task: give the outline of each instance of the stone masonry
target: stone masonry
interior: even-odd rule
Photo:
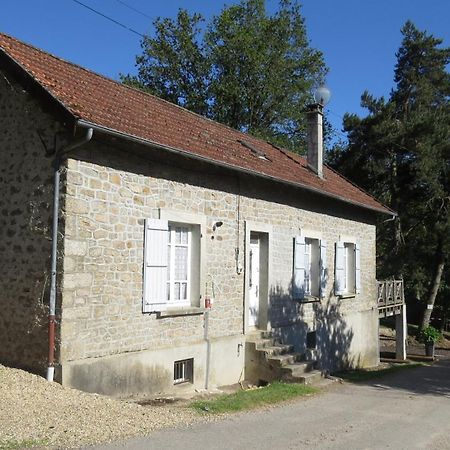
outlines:
[[[224,384],[227,358],[236,355],[235,383],[244,369],[240,347],[243,336],[245,273],[237,273],[235,255],[238,248],[239,266],[245,267],[245,223],[270,224],[272,231],[269,236],[270,264],[268,302],[269,327],[275,335],[303,350],[307,331],[316,330],[319,359],[324,368],[342,365],[372,365],[377,363],[377,319],[375,299],[375,229],[373,216],[353,207],[289,187],[191,162],[187,159],[174,160],[149,148],[133,148],[126,142],[108,140],[95,133],[93,141],[71,155],[63,169],[58,313],[60,330],[57,350],[63,383],[65,369],[92,365],[94,377],[97,372],[93,363],[120,358],[122,370],[132,375],[132,366],[122,362],[145,353],[149,355],[141,370],[153,371],[159,364],[153,351],[176,355],[176,349],[200,348],[205,343],[205,317],[203,313],[163,317],[142,313],[144,220],[168,211],[186,212],[205,219],[205,252],[201,255],[208,282],[214,284],[215,302],[209,314],[208,338],[225,346],[213,348],[210,364],[215,384]],[[0,303],[3,313],[0,319],[0,360],[41,371],[47,354],[46,323],[49,278],[52,181],[51,158],[46,157],[43,142],[52,143],[61,127],[24,92],[4,77],[0,79],[1,142],[0,257],[3,275],[0,279]],[[326,297],[318,302],[301,304],[292,300],[293,239],[301,230],[314,231],[327,241],[327,263],[329,276]],[[338,299],[333,295],[334,271],[334,244],[341,235],[352,236],[361,246],[361,293],[353,297]],[[66,383],[83,388],[74,370]],[[121,380],[112,380],[109,392],[121,391]],[[224,224],[213,233],[212,222],[221,220]],[[160,376],[172,377],[167,363]],[[203,299],[207,285],[203,283],[201,290]],[[189,357],[189,349],[178,353]]]
[[[52,158],[45,157],[46,150],[42,142],[51,147],[59,126],[49,115],[43,113],[38,103],[29,96],[23,89],[0,71],[0,193],[0,309],[0,360],[13,365],[41,371],[46,365],[47,346],[47,309],[50,272],[51,236],[51,209],[53,190],[53,171],[51,165]]]

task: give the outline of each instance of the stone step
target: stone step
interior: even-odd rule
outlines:
[[[282,371],[283,375],[290,376],[301,376],[306,373],[314,371],[315,361],[300,361],[296,360],[298,361],[290,364],[287,364],[282,367]]]
[[[274,338],[273,333],[270,331],[255,330],[250,332],[246,335],[247,342],[248,341],[254,341],[262,339],[270,339]]]
[[[280,354],[267,357],[267,359],[268,363],[274,366],[279,368],[283,368],[296,365],[300,360],[301,358],[301,354],[293,353],[283,353],[285,354]]]
[[[294,347],[294,346],[290,345],[280,344],[275,344],[277,345],[265,346],[263,348],[257,349],[260,351],[264,353],[266,357],[266,358],[270,358],[273,356],[284,355],[293,351]]]
[[[283,344],[279,344],[274,338],[261,338],[255,341],[254,340],[256,350],[262,350],[267,348],[276,347]]]
[[[297,375],[285,376],[283,377],[283,381],[290,383],[297,383],[307,385],[312,385],[320,383],[322,379],[322,375],[321,371],[317,370],[313,370],[310,372],[306,372],[302,374]]]

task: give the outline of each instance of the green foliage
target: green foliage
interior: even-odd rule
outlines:
[[[418,337],[419,341],[425,343],[438,342],[442,337],[442,333],[438,330],[432,326],[429,326],[424,328],[419,332]]]
[[[398,218],[390,221],[380,221],[378,229],[378,277],[403,276],[405,280],[407,299],[423,304],[426,299],[430,304],[433,296],[433,286],[449,284],[448,271],[444,271],[443,279],[439,280],[436,262],[448,259],[450,247],[450,76],[446,69],[450,59],[450,48],[441,47],[442,41],[417,29],[410,21],[402,27],[403,41],[398,52],[394,78],[396,86],[391,93],[389,99],[372,97],[368,92],[363,93],[360,104],[368,110],[368,114],[364,119],[348,113],[344,119],[344,129],[348,134],[348,146],[341,146],[332,150],[328,158],[329,163],[399,213]],[[441,297],[438,291],[438,302]]]
[[[276,382],[267,386],[255,389],[240,391],[227,395],[222,395],[212,400],[195,401],[190,406],[200,412],[207,412],[216,414],[228,412],[234,412],[256,408],[262,406],[276,403],[301,396],[310,395],[316,393],[317,389],[312,387],[299,384],[288,384]]]
[[[36,447],[42,447],[49,444],[47,440],[40,439],[40,440],[29,439],[29,440],[16,441],[14,440],[0,441],[0,450],[5,450],[20,449]]]
[[[155,20],[155,37],[145,37],[142,42],[143,53],[135,59],[138,70],[138,77],[122,76],[123,82],[146,90],[172,102],[230,126],[295,150],[304,142],[305,134],[304,111],[306,104],[310,102],[312,88],[322,82],[327,71],[321,53],[309,46],[305,24],[297,0],[280,0],[279,9],[271,16],[265,10],[265,0],[243,0],[238,4],[226,7],[203,28],[204,20],[200,14],[191,14],[180,8],[176,21],[167,18]]]

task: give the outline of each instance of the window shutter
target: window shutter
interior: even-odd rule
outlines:
[[[335,263],[335,295],[344,295],[345,277],[345,269],[344,250],[345,252],[344,242],[340,241],[336,242]]]
[[[356,243],[355,246],[355,292],[360,294],[361,290],[361,278],[360,257],[360,247],[358,243]]]
[[[146,219],[145,224],[144,251],[144,283],[143,312],[151,312],[164,310],[167,302],[167,280],[168,258],[168,220]]]
[[[293,298],[302,300],[305,296],[305,266],[304,262],[305,258],[305,238],[302,236],[296,236],[294,243],[294,263],[293,286]]]
[[[326,288],[328,276],[328,271],[326,257],[326,248],[327,248],[325,240],[320,240],[320,264],[319,271],[320,269],[319,292],[320,298],[324,298],[326,294]]]

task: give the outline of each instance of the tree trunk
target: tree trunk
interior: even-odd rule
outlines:
[[[442,238],[439,239],[435,254],[435,260],[436,264],[433,273],[433,277],[431,281],[427,301],[427,307],[424,314],[421,326],[422,329],[427,327],[429,325],[436,297],[439,289],[444,268],[445,264],[445,256],[443,250],[443,245]]]

